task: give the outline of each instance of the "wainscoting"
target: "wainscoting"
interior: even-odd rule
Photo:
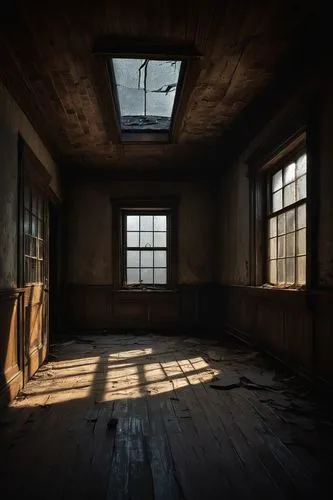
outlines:
[[[218,289],[214,284],[194,285],[182,285],[174,290],[147,291],[133,290],[116,290],[110,285],[87,285],[83,284],[77,285],[72,284],[66,287],[64,294],[64,325],[66,330],[93,331],[106,329],[119,330],[138,329],[158,330],[205,329],[205,331],[215,326],[215,317],[216,309],[214,305]]]
[[[302,291],[266,289],[259,287],[237,286],[222,286],[220,299],[221,303],[220,313],[222,319],[221,323],[231,332],[258,345],[298,370],[315,378],[333,382],[333,365],[331,360],[333,351],[333,291],[316,291],[308,292]]]
[[[19,344],[20,314],[23,292],[15,290],[1,290],[0,293],[0,405],[5,404],[13,399],[22,386],[23,382],[23,378],[21,368],[22,360],[21,356],[22,352]]]

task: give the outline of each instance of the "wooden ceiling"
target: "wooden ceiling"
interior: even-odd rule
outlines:
[[[27,114],[37,130],[63,165],[119,167],[158,167],[162,165],[190,165],[194,158],[198,158],[212,140],[221,137],[235,119],[275,76],[285,57],[300,43],[304,33],[304,23],[312,14],[316,2],[297,1],[221,0],[184,1],[148,0],[68,1],[46,2],[27,0],[19,0],[8,7],[2,18],[0,49],[0,62],[2,77],[7,87]],[[128,39],[130,37],[151,42],[162,39],[169,42],[194,46],[202,55],[199,75],[188,102],[176,144],[114,144],[109,140],[100,105],[101,96],[96,77],[95,57],[92,48],[97,38],[110,35]]]

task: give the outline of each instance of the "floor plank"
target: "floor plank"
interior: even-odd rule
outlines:
[[[197,500],[212,498],[235,499],[268,498],[278,500],[293,498],[319,499],[332,498],[331,480],[333,465],[330,452],[333,442],[332,411],[324,401],[310,395],[306,383],[249,348],[229,339],[221,341],[193,338],[146,335],[105,335],[78,337],[72,343],[54,345],[49,362],[40,369],[0,419],[0,440],[2,455],[0,472],[1,490],[5,499],[92,500]]]

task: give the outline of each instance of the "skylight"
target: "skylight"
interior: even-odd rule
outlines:
[[[178,60],[168,60],[117,58],[112,58],[111,62],[118,106],[121,132],[169,132],[172,121],[176,94],[179,84],[182,62]]]

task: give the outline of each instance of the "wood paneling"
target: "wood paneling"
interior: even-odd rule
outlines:
[[[0,405],[13,399],[22,385],[22,379],[20,369],[20,356],[21,348],[19,341],[20,315],[19,317],[20,301],[23,293],[15,290],[9,290],[7,291],[0,291]]]
[[[64,297],[65,320],[64,325],[65,329],[92,331],[104,329],[165,329],[195,327],[208,329],[214,327],[214,299],[215,288],[213,284],[180,286],[177,290],[155,291],[142,291],[114,290],[113,286],[83,285],[68,285],[65,290]]]
[[[332,363],[333,343],[333,313],[331,305],[333,297],[332,292],[314,292],[310,295],[303,291],[281,290],[276,290],[257,287],[235,286],[223,286],[221,290],[220,300],[222,305],[220,312],[223,325],[233,333],[245,339],[258,344],[271,353],[295,368],[313,377],[333,382],[333,367]]]
[[[101,36],[112,36],[122,40],[155,44],[159,42],[193,47],[202,55],[201,68],[197,83],[190,96],[183,120],[179,127],[180,143],[210,140],[221,135],[248,104],[274,77],[279,70],[288,81],[293,78],[296,65],[302,64],[304,57],[293,58],[293,66],[287,71],[278,68],[284,63],[286,54],[292,52],[299,45],[318,43],[318,33],[311,37],[316,9],[315,2],[302,2],[293,10],[287,2],[244,2],[240,0],[193,2],[174,3],[167,0],[159,1],[156,6],[145,0],[139,3],[118,1],[108,2],[98,0],[84,4],[57,2],[40,3],[36,0],[21,0],[7,6],[2,15],[0,54],[2,75],[8,87],[47,142],[68,163],[114,166],[139,164],[146,167],[148,158],[158,159],[158,166],[175,165],[182,150],[181,144],[163,145],[147,144],[137,147],[113,144],[108,137],[100,102],[100,90],[97,85],[92,47]],[[192,147],[188,164],[198,161],[196,147]],[[206,165],[207,152],[199,159]]]

